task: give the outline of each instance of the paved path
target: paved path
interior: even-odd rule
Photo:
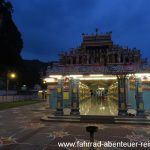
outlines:
[[[58,142],[70,142],[81,141],[79,142],[89,141],[89,133],[86,132],[85,127],[88,125],[93,125],[93,124],[79,123],[78,124],[74,123],[64,123],[44,122],[40,120],[40,116],[47,115],[53,112],[49,110],[45,110],[35,111],[43,106],[43,102],[39,104],[36,104],[28,106],[24,106],[0,111],[0,150],[61,150],[65,149],[76,150],[77,149],[86,150],[90,148],[58,148]],[[95,142],[101,141],[103,143],[108,141],[117,142],[123,141],[124,142],[142,142],[140,141],[146,142],[150,141],[150,125],[141,126],[143,125],[128,125],[106,124],[108,125],[102,124],[94,124],[94,125],[98,126],[99,130],[95,135]],[[113,147],[107,148],[102,147],[97,149],[116,150],[127,149],[125,148],[111,148]],[[132,150],[137,149],[141,150],[145,148],[138,147],[140,148],[135,148],[127,148]]]

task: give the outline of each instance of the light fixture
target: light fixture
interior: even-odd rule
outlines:
[[[105,77],[99,78],[101,77],[97,78],[99,77],[95,78],[91,78],[85,77],[87,78],[80,78],[80,80],[116,80],[118,78],[114,77]]]
[[[61,79],[62,77],[62,75],[51,75],[48,77],[53,78]]]
[[[14,73],[10,73],[10,78],[14,79],[15,77],[16,79],[16,74]]]
[[[83,77],[83,75],[70,75],[67,77],[79,78]]]
[[[102,74],[91,74],[88,76],[93,77],[100,77],[105,75]]]
[[[44,79],[45,83],[47,82],[48,83],[53,82],[57,82],[57,79],[53,78],[46,78]]]

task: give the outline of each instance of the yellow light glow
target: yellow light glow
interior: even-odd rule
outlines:
[[[15,73],[11,73],[10,76],[10,78],[16,78],[16,74]]]
[[[62,77],[62,75],[51,75],[48,77],[53,78],[61,79]]]
[[[44,92],[47,93],[47,90],[43,91],[41,90],[37,91],[40,93]]]
[[[57,82],[57,79],[53,78],[45,78],[44,80],[46,83]]]
[[[83,77],[83,75],[70,75],[67,77],[79,78]]]
[[[106,77],[102,78],[104,77],[100,78],[90,78],[86,77],[88,78],[80,78],[80,80],[116,80],[118,78],[114,77]]]
[[[150,81],[150,73],[135,73],[137,74],[132,75],[134,74],[130,74],[129,77],[132,76],[135,78],[141,78],[142,81]],[[145,79],[145,77],[146,77],[146,78]]]
[[[46,84],[46,81],[44,79],[43,84]]]
[[[106,88],[99,88],[97,89],[103,90]]]
[[[40,93],[44,92],[40,90],[41,91],[37,91]]]
[[[105,75],[102,74],[92,74],[88,76],[95,77],[100,77]]]
[[[103,74],[92,74],[90,75],[69,75],[63,76],[66,77],[71,78],[72,77],[76,79],[83,80],[115,80],[118,78],[115,76],[106,76],[108,75],[104,76]],[[49,78],[48,78],[44,81],[49,82],[56,82],[56,80],[64,78],[63,77],[62,75],[50,75]]]
[[[150,77],[150,73],[136,73],[135,76],[138,77],[142,77],[146,76]]]

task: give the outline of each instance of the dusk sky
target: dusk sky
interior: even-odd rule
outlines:
[[[95,34],[95,28],[99,28],[99,33],[103,33],[107,32],[112,31],[112,38],[114,43],[131,48],[137,47],[135,48],[142,50],[142,57],[148,57],[150,63],[150,0],[11,0],[14,8],[13,18],[18,28],[22,34],[22,36],[24,43],[24,47],[21,54],[23,58],[28,59],[38,59],[42,61],[50,61],[58,59],[58,55],[60,51],[67,51],[71,48],[79,46],[82,40],[81,33]]]

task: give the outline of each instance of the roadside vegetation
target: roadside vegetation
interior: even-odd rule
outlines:
[[[27,105],[33,104],[41,102],[42,101],[36,100],[19,100],[21,101],[10,102],[6,102],[0,103],[0,110],[4,110],[5,109],[17,107]]]

